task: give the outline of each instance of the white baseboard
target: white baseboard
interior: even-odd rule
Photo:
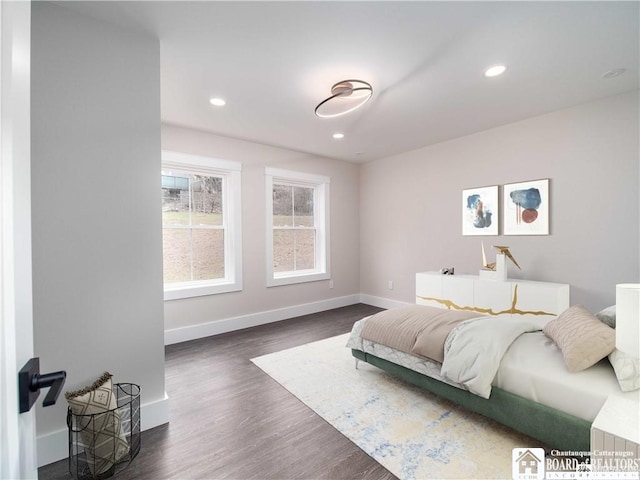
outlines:
[[[362,303],[386,309],[401,307],[411,305],[411,303],[407,302],[403,302],[382,297],[378,297],[364,294],[360,294],[360,303]]]
[[[68,458],[68,430],[65,428],[60,430],[48,433],[37,437],[37,445],[38,467],[46,465],[63,459]],[[141,432],[169,422],[169,398],[165,391],[164,398],[141,405]]]
[[[143,431],[162,425],[169,423],[169,398],[166,391],[162,399],[142,405],[141,412],[141,431]]]
[[[169,345],[228,332],[293,318],[299,316],[316,313],[323,311],[355,304],[362,302],[360,294],[351,295],[273,310],[224,319],[201,324],[165,330],[165,345]]]

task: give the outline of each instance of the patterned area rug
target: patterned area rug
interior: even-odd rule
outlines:
[[[494,422],[401,381],[373,366],[360,362],[357,370],[349,349],[345,347],[347,334],[268,355],[252,359],[255,364],[396,476],[402,479],[512,479],[512,448],[531,446],[532,440]]]

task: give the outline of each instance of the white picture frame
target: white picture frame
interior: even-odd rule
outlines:
[[[462,236],[489,235],[498,235],[499,229],[499,204],[498,185],[489,186],[466,189],[462,190]]]

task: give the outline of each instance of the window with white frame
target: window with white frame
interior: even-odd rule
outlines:
[[[242,289],[242,263],[240,190],[241,186],[241,164],[234,162],[174,152],[162,151],[162,210],[164,293],[165,300],[237,291]]]
[[[328,279],[330,278],[329,263],[329,177],[271,168],[265,170],[266,184],[267,226],[267,286],[274,286]]]

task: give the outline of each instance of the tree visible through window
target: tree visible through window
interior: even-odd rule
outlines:
[[[222,177],[194,174],[186,172],[172,171],[170,175],[162,175],[163,197],[162,207],[163,229],[164,277],[165,284],[170,283],[224,278],[224,224],[222,198]]]
[[[162,151],[162,207],[164,284],[165,300],[242,290],[241,182],[241,164],[234,162],[173,152]]]

